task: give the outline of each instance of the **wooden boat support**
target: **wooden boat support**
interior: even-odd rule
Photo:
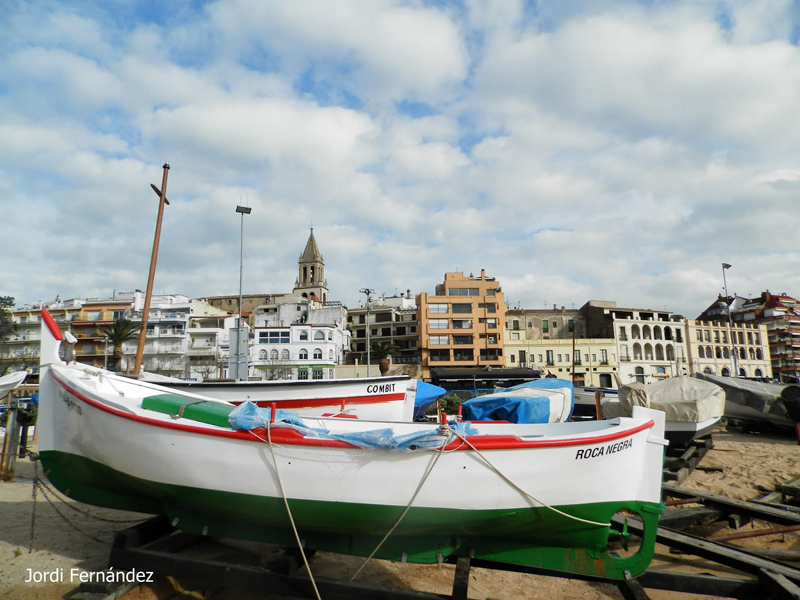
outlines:
[[[156,575],[175,577],[209,589],[230,588],[300,598],[314,598],[311,580],[298,568],[302,564],[296,549],[284,549],[284,554],[265,566],[253,566],[246,561],[232,562],[208,557],[220,555],[214,538],[174,530],[166,518],[156,518],[116,534],[108,565],[119,570],[153,571]],[[678,592],[746,599],[759,597],[765,599],[800,598],[800,568],[747,551],[659,526],[657,534],[658,542],[673,549],[742,571],[751,577],[722,577],[715,575],[683,573],[650,568],[638,577],[616,582],[625,599],[647,600],[647,588]],[[566,577],[565,573],[541,568],[462,557],[448,561],[456,563],[451,594],[446,595],[384,587],[345,579],[314,577],[322,599],[332,600],[384,598],[390,600],[467,600],[470,567],[548,576]],[[800,516],[778,509],[707,494],[698,500],[724,508],[715,510],[720,516],[734,510],[778,523],[799,523]],[[625,526],[630,534],[641,535],[641,521],[629,517]],[[666,484],[666,494],[681,497],[693,491]],[[573,573],[572,579],[608,583],[608,579]],[[615,518],[615,526],[622,531],[623,522]],[[207,545],[206,552],[197,549]]]

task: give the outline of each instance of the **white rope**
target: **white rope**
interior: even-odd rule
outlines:
[[[280,490],[298,547],[302,556],[306,568],[316,596],[317,600],[322,600],[317,587],[299,536],[293,516],[290,509],[286,493],[278,467],[278,465],[271,440],[271,426],[267,426],[267,437]]]
[[[535,502],[552,511],[563,516],[578,522],[604,527],[611,527],[611,522],[604,523],[581,518],[562,511],[538,499],[524,490],[503,473],[493,464],[476,448],[464,437],[455,432],[453,433],[465,443],[499,475],[504,480],[515,489]]]
[[[410,509],[413,503],[436,464],[444,452],[445,448],[449,442],[449,437],[444,442],[437,453],[423,477],[407,505],[394,524],[381,540],[372,552],[363,562],[357,571],[351,576],[350,581],[354,581],[356,578],[374,556],[397,527]]]

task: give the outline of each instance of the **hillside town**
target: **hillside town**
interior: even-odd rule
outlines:
[[[504,299],[502,282],[484,273],[447,272],[431,292],[385,296],[364,288],[364,300],[352,308],[329,298],[324,261],[312,229],[298,263],[298,274],[291,292],[189,298],[178,293],[152,296],[143,351],[143,367],[146,372],[195,381],[212,379],[287,380],[330,379],[382,374],[405,374],[439,383],[475,387],[475,380],[498,384],[513,380],[550,376],[572,380],[578,386],[610,388],[635,381],[647,383],[677,375],[699,373],[796,383],[800,366],[800,304],[793,296],[765,291],[757,297],[710,297],[708,307],[694,319],[665,310],[626,306],[614,300],[589,300],[579,308],[554,307],[543,309],[508,308]],[[35,377],[38,367],[38,350],[41,307],[47,308],[61,328],[75,335],[74,356],[77,362],[132,373],[138,335],[115,341],[108,334],[119,319],[141,324],[144,292],[116,292],[112,298],[63,299],[15,307],[10,312],[13,331],[0,345],[0,374],[24,369]],[[234,335],[239,313],[245,332],[237,349]],[[238,371],[236,360],[248,366]]]

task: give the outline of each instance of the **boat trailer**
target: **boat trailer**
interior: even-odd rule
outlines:
[[[636,578],[615,582],[625,600],[646,600],[648,589],[745,599],[756,598],[767,600],[800,599],[800,566],[800,551],[774,552],[746,550],[719,541],[687,534],[680,530],[700,523],[723,522],[738,528],[754,519],[770,522],[778,527],[767,532],[800,531],[800,508],[775,502],[774,493],[759,500],[742,501],[664,483],[664,501],[674,507],[661,517],[656,542],[669,548],[670,552],[695,556],[742,573],[734,577],[704,573],[696,574],[653,568]],[[299,551],[288,549],[266,565],[219,559],[220,551],[213,552],[217,539],[176,531],[165,518],[159,517],[119,532],[115,537],[110,557],[110,566],[118,570],[151,571],[158,575],[180,578],[205,589],[234,588],[263,594],[266,590],[275,595],[302,598],[315,598],[311,581],[300,568]],[[321,597],[327,600],[384,598],[388,600],[466,600],[468,596],[469,574],[472,567],[609,583],[608,579],[562,573],[544,569],[466,558],[450,561],[444,556],[441,562],[455,562],[452,593],[448,595],[392,588],[342,579],[316,576],[315,581]],[[636,536],[642,532],[635,518],[627,517],[625,527]],[[800,481],[782,485],[778,493],[785,498],[785,491],[799,488]],[[204,553],[197,550],[202,546],[213,549]],[[615,527],[623,528],[622,520],[615,520]]]

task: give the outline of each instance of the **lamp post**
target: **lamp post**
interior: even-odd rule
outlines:
[[[725,271],[733,266],[727,263],[722,263],[722,267],[723,281],[726,299],[727,314],[732,346],[732,359],[733,363],[734,377],[739,378],[738,360],[738,356],[736,348],[735,333],[733,329],[731,313],[731,307],[732,301],[729,302],[729,297],[727,287]]]
[[[367,298],[366,300],[367,304],[366,333],[367,355],[367,377],[371,376],[370,366],[371,358],[370,335],[370,310],[371,294],[375,293],[375,289],[363,288],[358,291],[365,294]]]
[[[251,208],[239,205],[238,204],[235,211],[241,215],[240,224],[240,268],[239,287],[238,312],[236,325],[235,356],[235,367],[232,374],[234,378],[240,381],[247,381],[248,359],[246,352],[242,357],[242,345],[241,341],[242,325],[242,296],[243,262],[243,229],[244,215],[251,213]]]

